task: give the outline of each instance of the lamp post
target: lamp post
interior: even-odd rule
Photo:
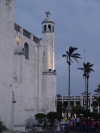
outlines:
[[[87,111],[86,109],[87,113],[87,128],[86,132],[88,133],[88,83],[89,75],[90,74],[86,75],[87,81]]]
[[[86,127],[87,125],[86,129],[86,133],[88,133],[88,84],[89,76],[89,72],[87,72],[84,74],[82,75],[85,76],[87,80],[87,87],[86,100],[86,106],[87,104],[86,108],[86,112],[87,122]]]
[[[84,71],[83,77],[84,76],[85,76],[87,80],[87,94],[86,92],[87,98],[87,103],[86,101],[87,105],[86,107],[87,117],[87,128],[86,132],[88,133],[88,85],[89,75],[91,71],[95,72],[94,71],[91,67],[95,64],[90,64],[90,62],[86,62],[88,63],[83,63],[83,68],[77,68]]]

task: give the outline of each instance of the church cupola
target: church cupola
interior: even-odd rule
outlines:
[[[50,19],[50,12],[46,12],[45,15],[46,13],[46,17],[42,23],[42,31],[43,33],[48,32],[54,32],[54,27],[55,23]]]

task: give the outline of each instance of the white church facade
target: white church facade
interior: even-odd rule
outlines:
[[[44,113],[46,114],[51,111],[56,111],[56,79],[55,60],[54,37],[54,27],[55,23],[50,19],[50,13],[46,11],[46,17],[42,22],[42,38],[39,38],[35,36],[14,22],[14,6],[15,8],[14,1],[16,0],[0,0],[0,63],[0,99],[0,120],[2,120],[9,129],[13,130],[15,125],[16,126],[24,126],[26,120],[30,118],[34,118],[35,113]]]

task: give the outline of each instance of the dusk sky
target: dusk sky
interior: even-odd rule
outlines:
[[[85,51],[85,62],[89,62],[92,64],[94,64],[93,68],[95,72],[91,72],[89,80],[89,93],[90,91],[93,95],[94,94],[94,90],[97,88],[100,83],[100,0],[15,0],[15,22],[36,36],[40,38],[42,37],[42,27],[41,23],[44,19],[46,17],[45,12],[49,11],[50,13],[50,17],[55,23],[55,60],[57,75],[57,94],[59,94],[63,96],[68,95],[68,65],[66,62],[66,58],[61,57],[63,56],[61,55],[66,53],[70,46],[79,48],[76,52],[77,52],[81,54],[82,59],[79,59],[79,64],[73,60],[73,62],[71,66],[71,95],[79,96],[80,95],[85,91],[85,88],[83,76],[83,71],[76,69],[83,66],[84,58],[84,49]]]

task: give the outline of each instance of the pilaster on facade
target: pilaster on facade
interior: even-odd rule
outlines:
[[[76,97],[74,95],[74,106],[76,106]]]
[[[80,105],[83,106],[83,96],[81,94],[80,99]]]

